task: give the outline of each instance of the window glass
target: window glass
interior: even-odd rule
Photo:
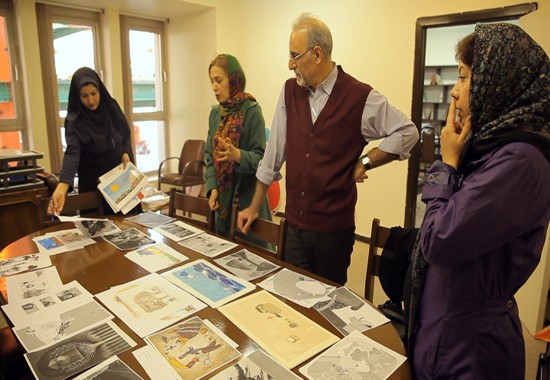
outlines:
[[[161,83],[157,83],[158,79],[162,77],[157,64],[158,42],[159,38],[156,33],[143,31],[129,30],[130,46],[130,53],[131,75],[133,94],[133,112],[137,113],[142,112],[153,112],[161,110],[161,105],[159,93],[161,88]]]
[[[11,66],[8,48],[8,42],[6,30],[6,18],[0,15],[0,119],[15,119],[15,110],[12,83],[12,76],[10,70]]]
[[[92,26],[57,22],[52,22],[55,66],[57,81],[59,101],[59,117],[63,118],[66,117],[67,109],[69,88],[72,75],[78,68],[86,66],[95,70],[94,39],[93,30]]]
[[[125,97],[125,113],[128,120],[133,126],[136,160],[136,165],[141,172],[148,173],[156,173],[160,163],[166,156],[165,134],[166,128],[166,111],[164,107],[164,84],[163,55],[164,22],[126,16],[121,16],[121,29],[123,33],[123,55],[122,60],[128,64],[124,67]]]
[[[5,132],[0,132],[0,149],[14,149],[21,150],[23,149],[22,140],[22,136],[21,132],[17,131],[9,131]]]
[[[136,159],[138,169],[143,172],[153,172],[157,170],[160,162],[164,157],[164,133],[164,122],[161,120],[151,120],[147,121],[142,121],[134,122],[134,136]]]

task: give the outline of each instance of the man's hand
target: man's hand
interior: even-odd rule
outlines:
[[[249,233],[252,223],[257,219],[259,215],[258,211],[257,211],[250,207],[238,212],[237,225],[238,229],[245,234]]]
[[[354,169],[353,175],[353,179],[354,181],[359,183],[363,183],[365,179],[369,178],[368,177],[366,173],[366,170],[363,165],[360,159],[358,161]]]

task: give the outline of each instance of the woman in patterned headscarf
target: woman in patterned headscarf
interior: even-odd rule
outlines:
[[[426,213],[420,231],[419,243],[413,254],[408,343],[416,379],[523,379],[525,370],[525,350],[518,310],[514,295],[534,271],[540,259],[550,217],[550,68],[548,56],[521,28],[510,24],[476,25],[475,32],[461,40],[457,46],[458,80],[451,92],[452,98],[446,127],[442,131],[442,162],[436,161],[427,173],[421,201],[426,202]]]
[[[206,190],[211,209],[216,211],[216,233],[222,236],[227,236],[229,232],[232,204],[237,203],[242,210],[249,205],[253,197],[256,181],[255,175],[259,162],[263,157],[266,144],[265,123],[260,105],[251,94],[244,92],[246,82],[244,73],[237,59],[229,54],[220,54],[209,64],[209,76],[214,94],[219,103],[212,108],[209,118],[209,128],[205,151],[206,159]],[[259,217],[271,220],[270,206],[265,198],[261,208]]]

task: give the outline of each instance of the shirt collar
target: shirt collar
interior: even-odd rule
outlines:
[[[315,91],[322,91],[328,95],[330,96],[332,90],[335,84],[337,78],[338,72],[338,68],[334,61],[333,63],[332,61],[333,66],[332,70],[322,83],[316,86]],[[311,91],[311,94],[314,94],[314,91]]]

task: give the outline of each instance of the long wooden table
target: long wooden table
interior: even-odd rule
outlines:
[[[96,243],[77,250],[54,255],[51,259],[64,283],[76,280],[93,295],[107,290],[114,286],[125,283],[149,274],[146,270],[126,258],[123,253],[101,238],[95,238]],[[244,356],[259,348],[257,344],[233,324],[218,310],[208,307],[196,313],[201,319],[208,319],[238,344],[239,350]],[[0,260],[21,255],[38,252],[32,238],[57,230],[75,228],[73,223],[64,223],[28,235],[10,244],[0,252]],[[148,234],[158,243],[163,242],[187,256],[190,261],[200,259],[213,260],[179,245],[175,242],[154,231],[130,222],[125,222],[123,216],[111,216],[120,229],[135,227]],[[405,354],[405,349],[397,333],[389,322],[376,328],[366,331],[364,334],[398,353]],[[136,347],[119,355],[120,358],[145,379],[149,377],[135,358],[131,351],[145,345],[144,341],[115,316],[114,322],[138,343]],[[279,297],[283,301],[309,318],[338,336],[343,337],[325,318],[312,308],[308,309]],[[406,361],[393,375],[389,379],[411,379],[410,363]],[[281,266],[307,275],[325,282],[326,280],[271,257],[262,256]],[[5,278],[0,278],[0,303],[5,304],[7,297]],[[20,365],[15,362],[1,363],[2,367],[17,365],[27,366],[24,359]],[[229,254],[243,248],[255,251],[252,247],[239,246],[224,254]],[[29,368],[18,368],[29,377],[33,378]],[[298,370],[305,362],[292,371],[302,377]],[[23,350],[20,346],[16,352],[22,357]],[[10,343],[0,335],[3,345]],[[266,278],[262,277],[252,282],[256,283]]]

